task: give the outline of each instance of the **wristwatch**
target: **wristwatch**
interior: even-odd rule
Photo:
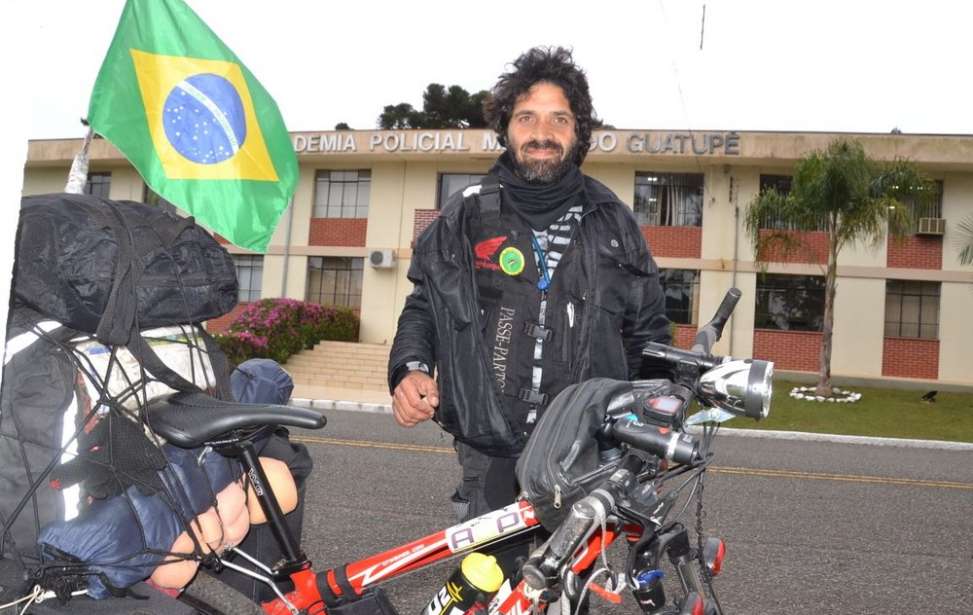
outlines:
[[[407,371],[422,371],[428,375],[431,371],[428,365],[421,361],[410,361],[405,364]]]
[[[403,378],[411,371],[420,371],[428,375],[431,374],[431,369],[425,362],[414,360],[399,366],[392,375],[391,383],[391,392],[393,392]]]

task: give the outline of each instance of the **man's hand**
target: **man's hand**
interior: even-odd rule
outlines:
[[[421,422],[432,418],[435,409],[439,404],[438,388],[434,379],[424,372],[416,370],[408,373],[395,388],[392,405],[394,418],[398,424],[404,427],[412,427]]]

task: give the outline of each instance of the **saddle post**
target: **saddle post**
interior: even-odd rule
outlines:
[[[245,439],[234,447],[243,465],[255,494],[264,513],[268,524],[279,545],[286,560],[274,571],[281,576],[308,566],[309,562],[290,530],[284,519],[284,515],[276,498],[271,490],[265,473],[259,462],[257,454],[249,440]]]

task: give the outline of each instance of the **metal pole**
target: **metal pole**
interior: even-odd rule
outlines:
[[[739,220],[740,212],[736,192],[737,188],[735,185],[734,176],[730,175],[730,198],[731,204],[734,208],[734,229],[732,270],[731,287],[736,288],[737,282],[738,260],[738,246]],[[734,327],[734,319],[732,315],[729,322],[728,354],[733,357]]]
[[[64,190],[65,193],[74,194],[83,194],[86,183],[89,163],[88,151],[93,135],[93,130],[89,127],[81,148],[74,158]]]
[[[293,196],[288,206],[288,216],[283,259],[284,257],[282,276],[280,298],[286,297],[287,280],[291,240],[292,234],[292,228],[294,204]]]

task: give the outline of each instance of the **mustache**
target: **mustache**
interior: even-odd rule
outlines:
[[[553,140],[545,140],[541,141],[537,140],[531,140],[523,144],[521,149],[525,152],[528,148],[545,149],[555,149],[559,154],[564,152],[560,144]]]

